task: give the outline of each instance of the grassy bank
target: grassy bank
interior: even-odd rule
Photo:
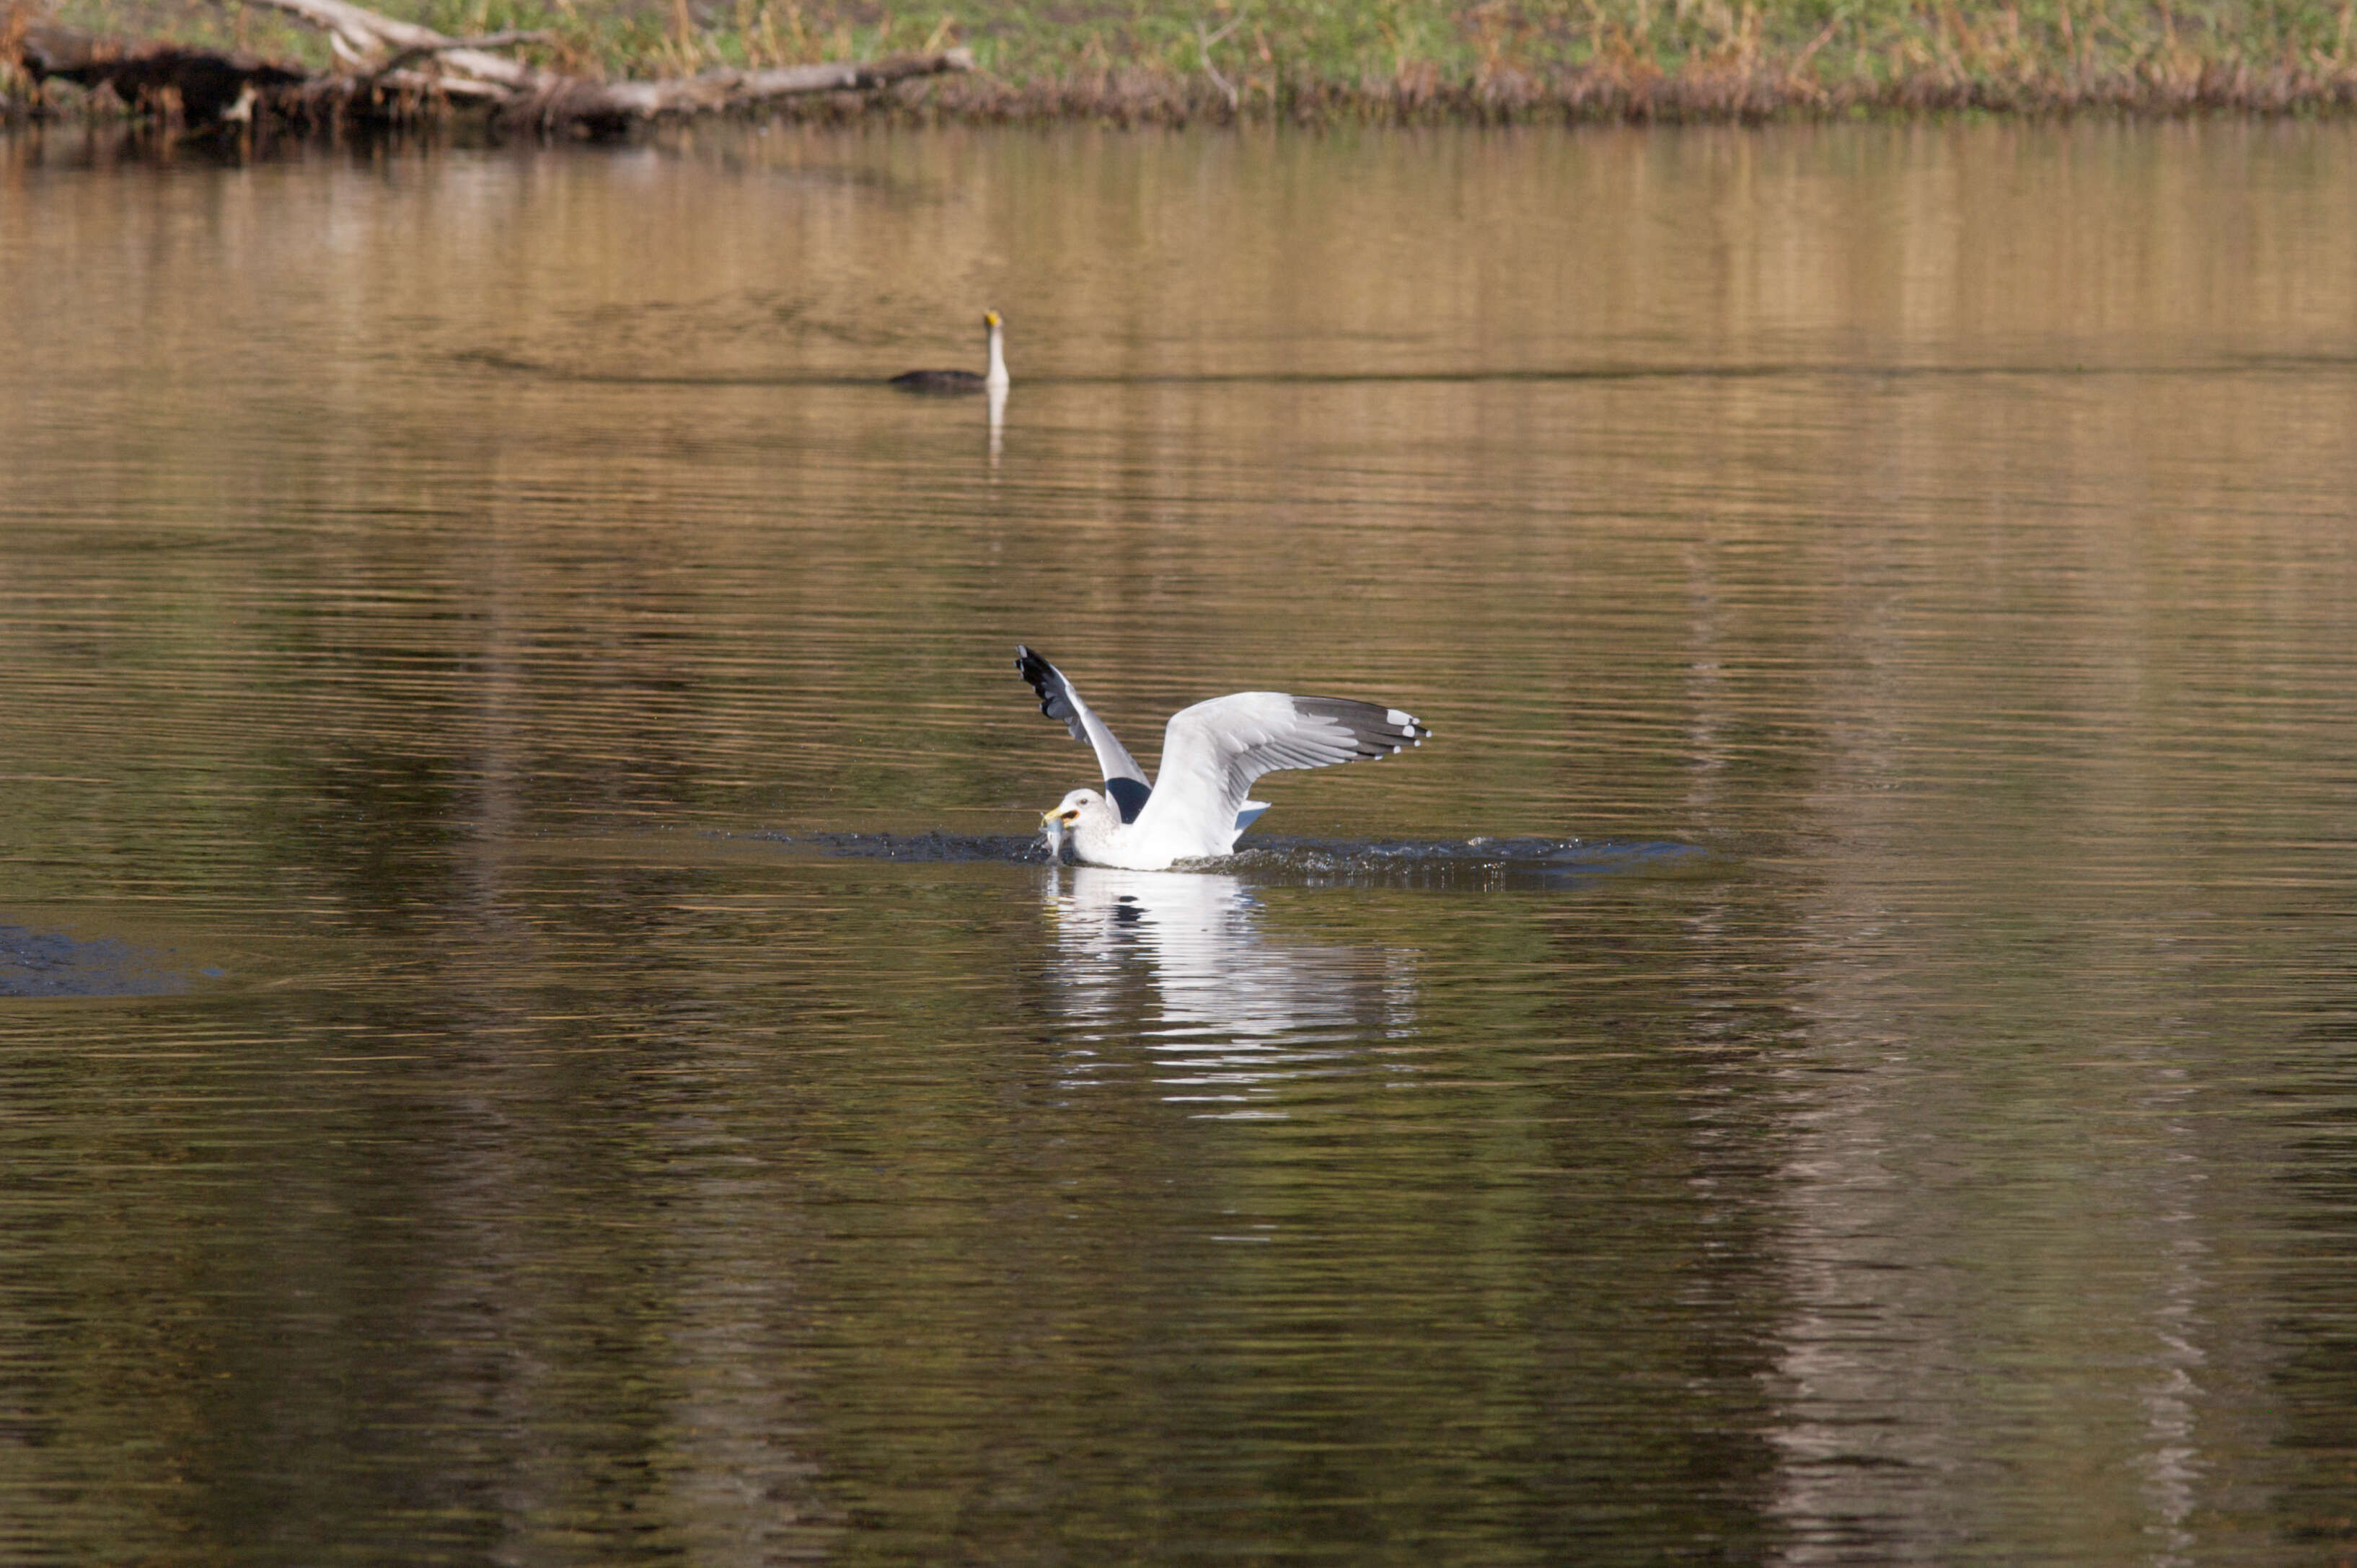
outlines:
[[[975,74],[901,88],[886,113],[988,120],[1095,116],[1146,122],[1229,118],[1719,118],[1924,110],[2327,113],[2357,109],[2357,0],[1006,0],[983,5],[922,0],[910,8],[813,0],[388,0],[374,8],[464,36],[512,28],[549,29],[559,39],[542,58],[565,69],[617,76],[675,76],[718,65],[789,64],[963,44],[975,55]],[[232,46],[327,64],[318,38],[265,11],[201,0],[54,0],[45,16],[100,31]],[[841,115],[848,105],[824,102],[799,112]]]

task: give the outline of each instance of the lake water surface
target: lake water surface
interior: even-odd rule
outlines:
[[[0,146],[0,1559],[13,1563],[2343,1563],[2357,1550],[2357,126],[2216,122],[1553,134],[682,133],[649,147],[146,157],[78,131]],[[1054,657],[1151,767],[1166,713],[1239,687],[1366,696],[1414,711],[1437,738],[1383,765],[1269,777],[1250,854],[1194,874],[1051,866],[1027,835],[1092,767],[1013,672],[1017,640]],[[1006,312],[1016,383],[1002,416],[880,386],[913,364],[978,366],[985,306]]]

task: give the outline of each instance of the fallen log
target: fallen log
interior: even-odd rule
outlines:
[[[389,58],[376,64],[364,80],[377,81],[437,55],[478,51],[528,43],[554,43],[554,35],[543,30],[514,29],[475,38],[404,45]]]
[[[755,70],[720,70],[682,79],[610,81],[556,76],[519,93],[502,106],[502,116],[548,128],[570,124],[594,133],[613,134],[637,123],[668,116],[757,108],[780,98],[820,93],[871,91],[909,79],[972,70],[971,57],[962,48],[937,54],[892,57],[877,62],[824,64]]]
[[[327,31],[332,51],[351,71],[348,100],[377,102],[387,88],[398,94],[458,96],[488,103],[500,120],[549,130],[568,129],[611,135],[654,118],[755,108],[780,97],[841,91],[867,92],[912,78],[971,70],[972,56],[963,48],[865,62],[843,62],[759,70],[719,70],[681,79],[610,81],[548,70],[490,52],[491,47],[542,40],[539,35],[500,35],[472,40],[448,38],[426,27],[382,16],[347,0],[256,0]]]
[[[255,0],[324,30],[338,67],[324,73],[217,51],[109,40],[39,24],[26,29],[17,52],[37,85],[49,77],[112,87],[129,106],[148,112],[178,113],[189,125],[239,121],[260,110],[306,123],[408,121],[452,103],[478,105],[503,124],[597,136],[615,136],[653,119],[757,108],[788,96],[877,91],[910,79],[973,70],[972,56],[961,48],[882,59],[760,70],[718,70],[680,79],[612,81],[547,70],[494,51],[552,41],[544,32],[505,32],[468,39],[385,16],[346,0]]]

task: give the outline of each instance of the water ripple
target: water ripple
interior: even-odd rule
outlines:
[[[1245,876],[1255,882],[1306,885],[1409,886],[1459,887],[1560,886],[1617,875],[1698,868],[1710,859],[1701,847],[1677,842],[1474,837],[1462,840],[1364,841],[1271,837],[1228,857],[1185,864],[1186,868]],[[1052,864],[1042,841],[1030,836],[832,832],[758,832],[740,836],[800,849],[823,857],[918,863],[978,863]]]

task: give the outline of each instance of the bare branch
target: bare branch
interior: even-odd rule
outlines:
[[[511,29],[469,38],[446,40],[438,43],[417,42],[403,46],[363,76],[363,85],[372,85],[402,69],[424,59],[458,50],[476,50],[553,42],[554,35],[544,30]]]
[[[373,60],[383,52],[422,46],[461,73],[520,91],[535,85],[538,74],[533,68],[422,27],[382,16],[344,0],[255,0],[260,4],[288,13],[330,32],[355,60]]]
[[[1211,61],[1211,51],[1213,45],[1225,39],[1241,25],[1243,18],[1240,13],[1215,34],[1207,33],[1202,20],[1198,18],[1194,21],[1205,72],[1226,97],[1232,113],[1236,112],[1240,104],[1240,94],[1236,86],[1222,76]]]

